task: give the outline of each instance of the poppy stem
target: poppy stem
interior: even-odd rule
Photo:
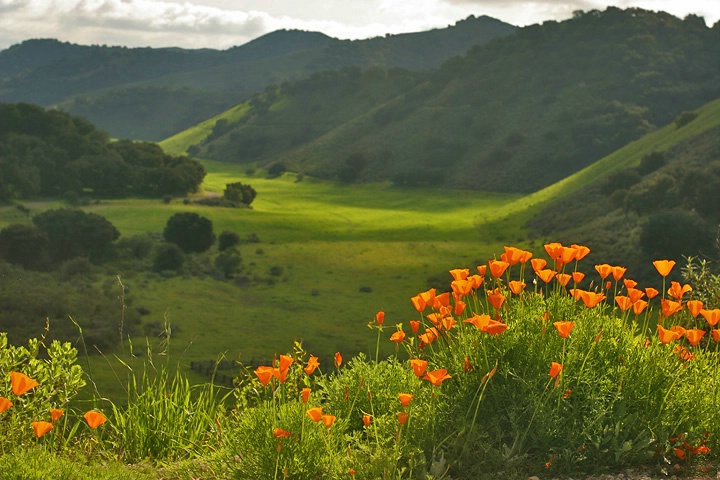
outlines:
[[[381,334],[381,330],[382,329],[378,328],[377,340],[376,345],[375,361],[376,365],[378,362],[379,352],[380,338]]]

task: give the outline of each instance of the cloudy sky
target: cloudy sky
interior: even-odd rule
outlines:
[[[0,50],[30,38],[55,38],[73,43],[160,47],[167,46],[222,49],[243,44],[263,34],[282,28],[320,31],[337,38],[348,39],[366,38],[379,35],[417,31],[446,26],[472,15],[488,15],[519,26],[569,18],[575,10],[605,9],[609,4],[623,8],[635,6],[651,10],[662,10],[681,17],[691,13],[703,16],[710,26],[720,18],[720,0],[381,0],[0,0]]]

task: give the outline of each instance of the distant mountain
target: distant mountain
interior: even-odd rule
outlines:
[[[195,140],[192,153],[204,158],[269,166],[281,162],[289,169],[317,176],[353,181],[393,181],[399,185],[431,185],[509,192],[532,192],[568,176],[635,139],[670,122],[684,110],[692,110],[720,96],[720,27],[708,28],[702,18],[691,15],[682,20],[663,12],[613,8],[579,13],[571,20],[530,26],[470,50],[467,55],[451,59],[433,72],[403,72],[378,70],[325,72],[293,84],[283,84],[252,100],[241,117],[224,123],[202,142]]]
[[[424,70],[436,68],[449,58],[465,53],[468,49],[494,38],[511,34],[516,27],[488,17],[470,17],[444,29],[356,41],[340,40],[315,32],[282,30],[270,33],[241,46],[222,51],[209,49],[191,50],[176,48],[135,48],[73,45],[52,40],[29,40],[0,52],[0,100],[8,102],[29,102],[48,107],[57,106],[71,113],[84,116],[116,137],[155,140],[167,137],[247,99],[270,84],[302,79],[314,72],[348,66],[394,68]]]

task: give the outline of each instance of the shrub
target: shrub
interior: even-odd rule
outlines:
[[[213,231],[212,221],[193,212],[183,212],[172,215],[167,222],[163,232],[163,237],[167,242],[175,244],[179,247],[186,253],[199,252],[203,252],[209,249],[215,243],[215,235]]]
[[[240,244],[240,238],[238,234],[234,232],[224,231],[219,234],[218,239],[218,250],[222,252],[223,251],[236,246]]]
[[[153,263],[153,268],[155,272],[170,271],[177,271],[182,268],[184,261],[184,256],[182,250],[174,244],[169,243],[160,246],[155,256]]]
[[[220,253],[215,259],[215,267],[223,274],[225,278],[232,278],[239,270],[241,263],[241,255],[234,249],[227,249]]]

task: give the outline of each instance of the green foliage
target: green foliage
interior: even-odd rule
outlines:
[[[0,231],[0,256],[7,262],[20,265],[24,268],[34,270],[43,270],[47,268],[50,263],[48,235],[33,225],[21,224],[11,224]]]
[[[240,236],[235,232],[225,230],[218,235],[218,250],[221,252],[233,247],[239,245],[240,241]]]
[[[231,278],[239,271],[241,263],[241,257],[239,252],[233,248],[229,248],[222,251],[215,259],[214,264],[217,269],[223,274],[225,278]]]
[[[650,215],[642,227],[639,243],[648,258],[681,258],[683,254],[694,253],[701,253],[710,254],[714,248],[714,232],[702,218],[696,213],[678,209],[668,209]]]
[[[158,248],[153,261],[153,268],[156,272],[169,271],[177,271],[181,269],[184,263],[185,258],[183,252],[180,247],[173,243],[167,243],[162,245]]]
[[[184,212],[175,214],[169,218],[163,231],[163,237],[167,242],[176,244],[179,247],[186,253],[199,252],[203,252],[209,249],[215,243],[215,236],[213,229],[212,221],[193,212]]]
[[[680,128],[686,125],[695,119],[699,115],[695,112],[691,112],[685,111],[680,113],[680,115],[676,118],[675,122],[676,128]]]
[[[257,193],[251,185],[238,182],[234,182],[226,185],[223,195],[226,200],[233,202],[241,203],[249,207],[257,195]]]

